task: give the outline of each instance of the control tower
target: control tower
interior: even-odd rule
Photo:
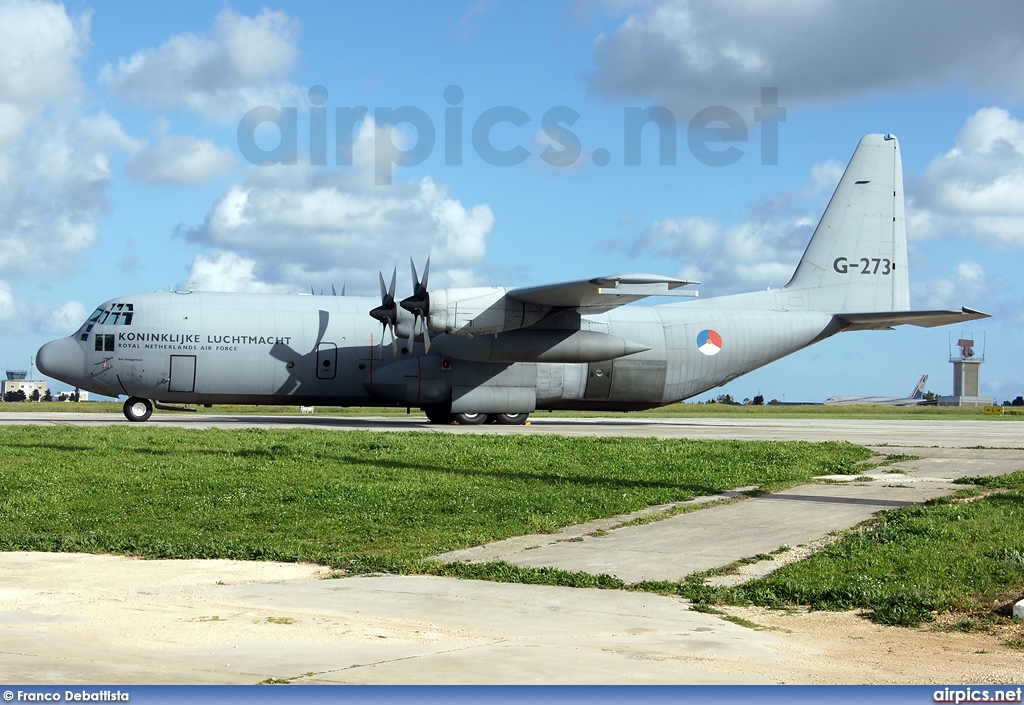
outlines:
[[[968,337],[962,334],[954,346],[951,337],[950,342],[950,361],[953,366],[953,396],[940,396],[937,401],[938,405],[955,406],[988,406],[994,404],[994,397],[980,397],[980,366],[985,360],[985,338],[983,333],[980,355],[974,337]]]

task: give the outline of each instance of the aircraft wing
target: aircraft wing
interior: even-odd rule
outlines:
[[[509,290],[506,294],[509,298],[528,303],[576,310],[586,314],[601,313],[650,296],[698,296],[696,291],[676,291],[679,287],[701,283],[656,275],[644,274],[623,274],[530,287],[520,287]]]
[[[858,313],[846,313],[836,314],[836,318],[849,324],[846,330],[890,330],[897,325],[909,324],[921,327],[932,327],[976,320],[990,317],[990,315],[968,308],[964,307],[960,310],[907,311]]]

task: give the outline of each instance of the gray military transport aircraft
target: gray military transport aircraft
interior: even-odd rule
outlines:
[[[536,409],[639,410],[680,402],[842,331],[888,329],[901,324],[931,327],[988,317],[975,310],[910,311],[902,168],[898,142],[893,135],[868,135],[861,140],[790,282],[780,289],[652,306],[621,308],[647,296],[696,295],[677,290],[695,282],[654,275],[626,274],[540,286],[428,289],[429,259],[421,280],[412,264],[413,295],[396,302],[394,273],[388,288],[380,276],[380,301],[375,297],[179,292],[160,292],[117,297],[101,305],[73,335],[44,344],[36,356],[37,368],[46,375],[97,394],[128,397],[123,412],[130,421],[147,421],[155,404],[265,404],[420,407],[431,422],[522,424]]]
[[[876,405],[899,406],[924,405],[934,404],[936,402],[925,399],[925,388],[929,375],[923,374],[910,394],[905,397],[865,396],[832,396],[824,401],[824,405]]]

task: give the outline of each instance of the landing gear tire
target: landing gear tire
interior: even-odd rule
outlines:
[[[525,413],[513,414],[500,413],[490,415],[489,421],[501,425],[525,425],[530,414]]]
[[[152,403],[146,399],[135,397],[131,397],[123,404],[123,413],[128,420],[134,422],[142,422],[146,421],[151,417],[153,409]]]
[[[454,416],[454,421],[461,425],[478,425],[484,423],[487,419],[487,414],[481,413],[456,413]]]
[[[443,405],[430,405],[422,407],[422,409],[429,421],[434,424],[450,425],[455,420],[453,415],[450,410]]]

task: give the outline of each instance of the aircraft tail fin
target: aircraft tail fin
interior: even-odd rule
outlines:
[[[806,309],[836,313],[906,311],[910,309],[902,167],[898,140],[892,135],[866,135],[860,142],[785,291],[790,295],[799,293]]]
[[[922,375],[922,376],[912,392],[908,397],[910,399],[922,399],[924,396],[926,383],[928,378],[927,374]]]

